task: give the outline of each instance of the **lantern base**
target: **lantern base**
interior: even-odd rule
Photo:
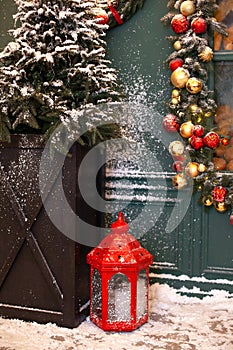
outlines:
[[[145,315],[141,317],[137,320],[135,322],[133,321],[115,321],[103,320],[94,315],[90,315],[90,320],[97,326],[105,331],[120,332],[129,332],[134,330],[138,328],[144,324],[148,321],[148,314],[145,314]]]

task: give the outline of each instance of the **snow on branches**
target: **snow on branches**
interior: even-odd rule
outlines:
[[[15,40],[8,44],[0,54],[0,140],[8,139],[11,132],[31,132],[36,128],[41,133],[46,133],[56,127],[63,120],[62,115],[68,115],[74,109],[81,109],[90,104],[96,104],[100,101],[117,101],[121,99],[121,94],[117,79],[116,71],[112,68],[109,61],[105,59],[106,47],[104,36],[108,26],[100,24],[93,12],[95,1],[71,0],[37,0],[29,1],[16,0],[18,10],[14,17],[17,27],[9,32]]]

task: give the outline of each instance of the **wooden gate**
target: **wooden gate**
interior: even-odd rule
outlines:
[[[90,248],[79,244],[66,237],[51,222],[46,212],[41,199],[39,188],[39,165],[42,152],[44,148],[40,136],[12,136],[12,143],[1,145],[0,151],[0,299],[0,315],[44,322],[53,322],[64,326],[73,327],[80,323],[88,312],[89,290],[89,268],[86,263],[86,255]],[[69,152],[71,156],[66,158],[62,171],[63,187],[67,200],[74,212],[88,220],[90,224],[98,225],[99,218],[93,210],[87,206],[78,192],[77,177],[79,165],[86,151],[76,143]],[[54,186],[59,172],[55,169],[48,175],[50,186]],[[48,188],[46,201],[53,201],[53,206],[59,205],[56,195],[51,198],[51,194]],[[61,206],[59,210],[60,220],[67,220]]]

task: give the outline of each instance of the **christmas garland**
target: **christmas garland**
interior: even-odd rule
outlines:
[[[219,168],[213,161],[214,152],[219,145],[223,147],[229,145],[229,139],[214,129],[213,119],[216,115],[217,105],[214,98],[214,92],[208,89],[208,73],[209,63],[213,57],[213,52],[208,41],[210,31],[222,36],[227,36],[226,26],[222,23],[217,21],[214,14],[218,7],[215,0],[170,0],[168,3],[169,13],[161,19],[162,23],[169,24],[175,34],[167,38],[173,45],[174,50],[165,61],[171,71],[171,83],[173,87],[171,99],[168,103],[168,113],[163,120],[163,126],[167,132],[179,132],[184,142],[177,140],[172,141],[169,147],[169,151],[174,160],[173,167],[177,174],[172,179],[174,186],[178,189],[184,188],[192,178],[194,182],[194,190],[200,192],[200,202],[207,206],[213,205],[218,212],[224,212],[231,210],[229,223],[233,224],[233,177],[226,173],[218,172]],[[189,153],[189,161],[185,155],[185,150]]]
[[[136,13],[138,9],[142,8],[144,1],[145,0],[95,0],[96,8],[96,14],[97,18],[99,18],[102,24],[108,24],[110,29],[118,25],[120,25],[124,23],[128,20]]]

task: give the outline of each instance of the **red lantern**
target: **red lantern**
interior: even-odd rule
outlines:
[[[87,261],[91,266],[90,297],[91,301],[90,312],[90,320],[105,331],[131,331],[137,328],[143,324],[148,320],[148,297],[149,275],[149,266],[153,261],[152,255],[140,245],[138,241],[131,235],[127,232],[129,227],[124,220],[122,213],[119,214],[117,221],[111,225],[112,232],[95,248],[87,255]]]
[[[214,201],[217,202],[224,202],[227,192],[227,189],[225,187],[221,186],[217,186],[212,190],[212,194],[211,192]]]
[[[181,125],[177,122],[177,118],[176,116],[172,114],[169,114],[164,117],[162,125],[163,125],[164,129],[168,132],[174,132],[178,131],[178,130],[180,126]]]
[[[212,149],[217,147],[218,146],[220,142],[220,138],[218,134],[212,131],[209,132],[205,135],[203,139],[204,145]]]
[[[189,23],[186,16],[185,16],[181,14],[178,14],[174,16],[171,22],[171,26],[174,32],[178,34],[179,34],[183,33],[187,31],[189,27]]]

